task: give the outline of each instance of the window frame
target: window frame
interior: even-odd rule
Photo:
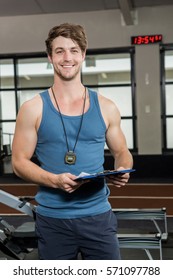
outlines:
[[[162,135],[162,153],[165,154],[172,154],[173,152],[173,148],[168,148],[167,145],[167,120],[171,118],[172,120],[173,118],[173,114],[169,115],[170,114],[166,114],[166,85],[173,85],[173,81],[166,81],[166,77],[165,60],[165,52],[169,51],[173,51],[173,44],[169,43],[171,44],[164,44],[160,45],[160,74],[161,98],[161,117]]]

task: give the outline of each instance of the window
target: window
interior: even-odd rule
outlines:
[[[16,117],[16,106],[15,102],[16,102],[14,87],[15,82],[14,78],[15,74],[14,67],[14,62],[12,58],[3,58],[5,59],[0,59],[0,152],[3,148],[3,145],[9,145],[11,146],[12,139],[14,131],[14,125],[13,121],[15,121]]]
[[[162,89],[161,87],[162,108],[162,121],[163,141],[163,151],[166,152],[173,151],[173,128],[172,130],[173,124],[173,105],[172,107],[173,101],[173,45],[163,45],[161,49],[161,66],[162,64],[161,71],[161,83]]]
[[[25,101],[30,99],[42,90],[48,87],[52,84],[53,80],[53,70],[45,54],[39,54],[35,55],[26,55],[25,57],[16,55],[10,58],[4,58],[0,59],[0,130],[1,134],[0,141],[1,151],[4,145],[11,145],[13,138],[15,126],[16,116],[19,108]]]
[[[83,83],[87,86],[95,89],[103,95],[116,103],[120,111],[121,116],[122,120],[121,125],[122,125],[122,129],[126,137],[129,149],[136,150],[135,127],[135,120],[134,97],[134,90],[135,78],[132,65],[134,60],[134,48],[126,48],[122,49],[91,51],[88,52],[82,69],[82,75]],[[104,147],[107,149],[107,146]]]
[[[18,59],[17,63],[18,81],[18,87],[21,88],[30,88],[47,87],[53,83],[53,70],[52,66],[48,61],[47,57],[43,57],[39,58],[35,57],[37,58],[28,58]]]
[[[0,59],[0,88],[14,88],[14,63],[12,58],[8,58],[10,59]]]

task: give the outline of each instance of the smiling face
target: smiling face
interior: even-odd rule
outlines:
[[[85,53],[83,53],[77,43],[69,38],[65,38],[65,37],[60,36],[56,38],[55,38],[52,43],[52,53],[51,58],[49,55],[49,59],[52,64],[54,68],[55,75],[56,75],[61,79],[65,81],[69,81],[74,79],[77,77],[81,78],[80,77],[80,72],[82,64],[85,58]]]

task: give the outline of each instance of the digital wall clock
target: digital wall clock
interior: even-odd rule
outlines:
[[[142,35],[132,36],[131,39],[131,44],[134,45],[145,45],[152,44],[161,43],[162,41],[162,37],[164,37],[160,34],[155,34],[153,35],[144,35],[140,36]]]

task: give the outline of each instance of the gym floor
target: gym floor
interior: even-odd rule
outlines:
[[[149,221],[130,221],[120,220],[119,222],[118,220],[119,228],[119,233],[135,233],[136,229],[137,229],[138,234],[139,232],[150,233],[155,233],[155,228],[151,222]],[[167,219],[168,231],[168,239],[163,241],[162,242],[162,248],[163,260],[173,260],[173,217],[168,217]],[[121,254],[122,260],[148,260],[148,257],[145,251],[141,249],[129,249],[121,248]],[[3,220],[4,220],[15,227],[16,228],[26,222],[33,222],[32,218],[28,217],[24,215],[11,215],[9,216],[2,216]],[[23,259],[30,260],[34,260],[38,259],[38,256],[37,249],[32,249],[29,253],[25,253]],[[17,259],[4,252],[2,252],[1,247],[0,245],[0,258],[1,260],[5,259],[9,260],[13,259]],[[150,252],[154,260],[155,259],[159,259],[159,250],[153,249],[151,249]],[[2,227],[4,226],[0,225],[0,229],[4,228]],[[162,228],[162,225],[158,225],[161,226]]]

